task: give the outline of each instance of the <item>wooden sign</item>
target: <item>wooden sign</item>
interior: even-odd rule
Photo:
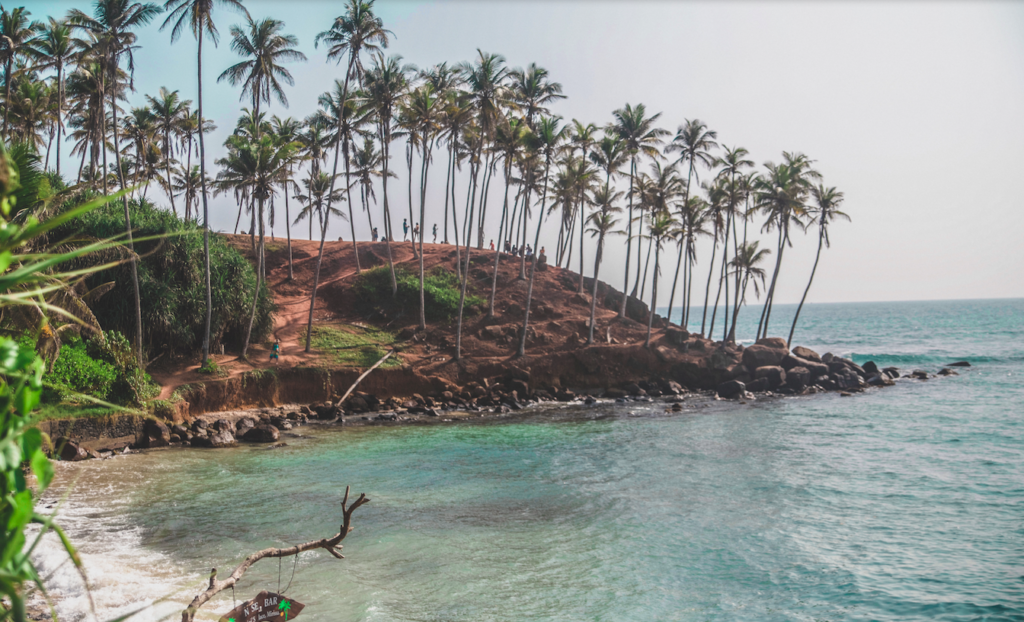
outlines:
[[[304,608],[303,604],[275,593],[264,591],[251,600],[243,603],[220,618],[218,622],[285,622],[295,619]]]

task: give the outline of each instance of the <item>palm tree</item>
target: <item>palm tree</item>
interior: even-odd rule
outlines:
[[[187,206],[197,203],[198,199],[198,191],[202,184],[200,178],[200,167],[196,165],[189,168],[179,166],[172,180],[172,184],[171,188],[175,195],[181,197],[185,200]],[[186,206],[186,214],[189,210]]]
[[[715,164],[715,158],[711,155],[711,151],[718,146],[717,139],[717,132],[707,129],[707,125],[698,119],[687,119],[684,124],[679,127],[672,141],[665,149],[666,153],[680,151],[680,158],[676,161],[688,167],[686,186],[683,201],[688,203],[691,183],[695,173],[695,164],[699,163],[710,169]],[[707,308],[707,296],[706,294],[701,332],[703,335]],[[713,270],[714,258],[714,251],[717,246],[718,231],[716,226],[715,235],[711,270]],[[696,178],[699,184],[699,172]],[[674,277],[678,280],[678,274]]]
[[[370,232],[374,230],[372,214],[368,204],[371,199],[376,203],[376,195],[374,189],[373,178],[382,177],[383,173],[381,169],[382,163],[382,152],[374,146],[373,138],[365,138],[363,147],[354,151],[353,158],[354,174],[357,182],[360,186],[360,195],[362,208],[367,215]]]
[[[257,271],[257,281],[252,310],[241,355],[242,360],[246,359],[259,296],[263,283],[265,257],[264,248],[264,210],[266,201],[272,198],[277,188],[287,176],[300,145],[295,142],[286,142],[268,132],[256,137],[235,134],[229,137],[225,144],[229,153],[217,162],[223,169],[218,175],[218,184],[224,190],[245,186],[257,206],[257,226],[259,230],[259,243],[256,251]]]
[[[592,237],[598,237],[598,242],[595,258],[594,277],[589,328],[587,345],[593,345],[595,328],[599,270],[603,259],[604,246],[607,235],[613,231],[620,221],[613,215],[621,212],[621,208],[614,205],[620,199],[623,193],[615,191],[607,183],[596,192],[593,199],[598,210],[587,216],[591,226],[588,230]]]
[[[293,47],[299,45],[296,36],[280,34],[285,24],[281,21],[269,18],[257,21],[247,18],[246,31],[237,25],[231,28],[233,50],[246,59],[226,69],[218,78],[218,82],[226,80],[233,86],[242,85],[242,99],[248,94],[253,102],[254,116],[259,117],[261,103],[271,104],[272,94],[283,106],[288,107],[288,101],[283,89],[282,82],[290,86],[295,85],[291,73],[280,63],[288,61],[305,61],[307,56]]]
[[[202,346],[202,366],[206,367],[209,357],[211,324],[212,316],[212,294],[209,247],[209,218],[207,184],[207,175],[205,171],[205,143],[206,123],[203,112],[202,69],[202,47],[204,37],[209,37],[215,47],[220,36],[212,19],[212,7],[217,4],[224,7],[239,10],[249,19],[249,15],[240,0],[167,0],[163,8],[170,13],[161,26],[161,31],[172,23],[171,42],[176,41],[187,26],[197,40],[197,74],[198,94],[197,103],[200,167],[200,178],[203,213],[205,301],[206,308]]]
[[[787,341],[787,347],[791,344],[796,325],[801,311],[814,278],[823,245],[830,248],[830,243],[828,235],[828,228],[832,221],[838,219],[851,220],[849,216],[838,209],[844,201],[844,194],[837,191],[835,187],[827,188],[820,184],[812,189],[811,194],[815,204],[810,210],[816,217],[818,224],[818,245],[815,260],[809,280],[797,309]]]
[[[30,42],[42,28],[41,24],[35,21],[29,22],[31,12],[22,7],[18,7],[9,11],[0,7],[0,56],[4,63],[4,74],[5,88],[3,137],[8,137],[8,121],[11,98],[12,69],[17,58],[31,49]]]
[[[171,171],[175,144],[171,139],[173,134],[177,135],[180,130],[182,121],[191,103],[191,100],[181,100],[178,95],[178,91],[168,91],[165,87],[161,87],[157,96],[146,96],[148,101],[158,129],[163,136],[163,146],[162,150],[164,155],[167,183],[167,188],[171,187]],[[176,207],[174,201],[174,193],[169,191],[168,195],[171,201],[172,212],[177,215]]]
[[[733,273],[743,279],[738,295],[736,308],[733,315],[731,333],[734,334],[739,311],[745,301],[745,296],[750,276],[754,277],[753,285],[755,289],[755,293],[759,298],[760,292],[758,281],[764,286],[765,276],[765,271],[757,265],[771,253],[770,249],[764,249],[758,250],[758,241],[747,242],[741,243],[729,265],[733,267]]]
[[[498,127],[495,137],[495,147],[499,152],[503,160],[505,183],[502,218],[499,226],[498,245],[495,249],[495,260],[491,292],[488,309],[488,317],[493,319],[500,259],[502,252],[501,244],[506,235],[506,217],[508,213],[508,192],[512,176],[512,167],[523,148],[528,129],[524,121],[513,118],[507,118]]]
[[[729,287],[726,277],[728,269],[728,237],[731,230],[734,250],[738,248],[738,243],[735,222],[735,218],[740,204],[745,196],[745,188],[742,178],[737,182],[737,175],[742,175],[742,169],[752,167],[755,163],[745,157],[750,154],[744,147],[732,148],[723,146],[724,155],[715,162],[722,167],[717,175],[721,178],[728,180],[727,192],[728,198],[728,206],[726,228],[726,243],[723,249],[722,267],[719,288],[719,292],[725,283],[725,307],[724,330],[728,331],[729,325]],[[729,342],[730,336],[727,331],[722,339]],[[738,280],[734,291],[738,297]],[[718,299],[716,294],[715,311],[717,311]],[[711,320],[714,325],[714,312]]]
[[[392,293],[397,295],[397,282],[391,250],[392,229],[387,190],[389,174],[388,166],[390,158],[389,150],[392,139],[392,122],[395,109],[407,86],[410,67],[401,63],[401,56],[394,55],[386,59],[379,54],[375,56],[373,67],[365,74],[364,81],[365,100],[367,108],[375,114],[378,137],[381,147],[382,185],[385,228],[385,239],[391,278]]]
[[[536,132],[531,135],[537,149],[543,153],[545,162],[544,175],[544,185],[534,244],[536,250],[539,246],[539,239],[543,222],[551,159],[566,135],[566,127],[560,126],[558,117],[547,116],[540,119],[537,124]],[[517,353],[518,356],[524,356],[535,275],[539,251],[535,251],[533,255],[527,291],[524,319],[521,337]]]
[[[290,234],[289,185],[294,183],[292,177],[294,161],[299,155],[297,150],[294,155],[293,162],[287,165],[285,177],[282,181],[285,201],[285,215],[286,237],[288,256],[288,277],[290,281],[294,278],[293,271],[292,248]],[[270,121],[275,135],[280,141],[287,143],[297,142],[300,146],[299,137],[300,123],[291,117],[282,119],[274,115]]]
[[[508,74],[511,81],[512,99],[523,113],[523,117],[529,128],[534,129],[534,120],[538,114],[544,115],[548,114],[548,105],[566,97],[562,92],[562,84],[548,81],[549,71],[532,63],[524,69],[518,68],[513,70]]]
[[[32,55],[38,63],[38,68],[53,68],[57,73],[56,138],[56,173],[60,175],[61,157],[60,159],[63,128],[65,66],[76,55],[76,44],[68,24],[51,17],[48,24],[41,29],[40,34],[29,42]]]
[[[807,212],[806,199],[812,188],[812,180],[820,178],[820,174],[811,168],[812,161],[804,154],[783,152],[784,163],[777,165],[767,162],[768,175],[757,180],[755,195],[755,207],[769,216],[762,230],[777,229],[778,235],[776,262],[759,323],[757,338],[767,337],[770,317],[775,289],[780,271],[783,253],[786,246],[791,246],[790,233],[791,225],[803,228],[803,218]]]
[[[652,300],[649,312],[647,331],[644,347],[650,348],[653,320],[657,306],[657,296],[660,271],[660,254],[665,238],[669,236],[673,228],[674,223],[667,211],[651,211],[651,222],[649,226],[649,235],[652,239],[655,250],[655,266],[652,287]]]
[[[344,219],[348,218],[342,211],[328,205],[335,200],[344,201],[343,189],[339,188],[333,191],[335,196],[331,197],[331,192],[332,181],[328,173],[320,171],[310,174],[309,178],[302,180],[306,192],[297,194],[293,197],[305,206],[296,220],[296,224],[303,218],[309,218],[311,223],[315,218],[322,236],[329,223],[331,215]]]
[[[420,225],[419,246],[420,308],[420,329],[426,329],[424,286],[425,282],[423,247],[423,241],[426,234],[425,205],[427,183],[433,147],[440,131],[440,110],[441,102],[434,90],[432,83],[428,82],[409,94],[406,111],[416,128],[421,148],[420,195],[420,210],[419,221]]]
[[[145,26],[160,13],[160,9],[156,4],[136,2],[132,0],[97,0],[93,18],[77,9],[70,10],[68,20],[71,25],[85,31],[95,38],[94,52],[99,58],[102,69],[101,106],[106,95],[106,85],[110,84],[110,104],[112,115],[112,129],[117,170],[121,189],[125,189],[124,169],[121,164],[117,111],[118,75],[121,55],[126,56],[129,79],[128,88],[134,90],[132,79],[134,68],[133,51],[137,38],[132,30]],[[134,255],[131,262],[136,314],[136,354],[139,366],[143,368],[141,301],[138,284],[137,261]],[[127,194],[122,196],[125,219],[126,235],[130,252],[134,250]],[[101,136],[105,137],[105,118],[101,118]],[[104,171],[104,190],[106,190],[106,171]],[[105,145],[103,151],[105,163]]]
[[[345,77],[335,101],[337,112],[335,119],[338,124],[332,178],[332,184],[339,174],[337,168],[340,148],[346,167],[345,175],[347,199],[349,206],[351,232],[357,272],[361,270],[352,214],[350,167],[350,152],[353,130],[352,116],[356,111],[354,106],[348,107],[351,100],[349,88],[351,78],[355,77],[360,86],[365,72],[361,60],[362,52],[379,53],[388,47],[390,31],[384,29],[382,20],[373,13],[374,0],[348,0],[344,14],[335,19],[330,29],[319,33],[314,40],[315,48],[321,41],[328,45],[328,60],[339,62],[348,53],[348,62]],[[328,200],[334,196],[333,185]],[[367,121],[367,115],[362,115],[362,121]],[[336,80],[334,89],[338,92],[338,84]]]
[[[646,117],[646,107],[641,103],[634,107],[627,103],[624,108],[613,111],[615,121],[606,128],[606,133],[614,136],[621,140],[630,158],[627,231],[627,249],[623,293],[619,317],[625,317],[629,276],[630,260],[633,236],[633,197],[638,156],[647,155],[653,158],[658,156],[658,147],[661,143],[661,137],[669,133],[664,130],[653,126],[662,113]],[[637,292],[637,283],[634,283],[634,288],[631,295],[635,297]],[[637,260],[639,265],[639,253]]]

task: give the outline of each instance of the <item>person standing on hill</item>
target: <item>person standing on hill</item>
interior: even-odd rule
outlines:
[[[377,242],[379,238],[378,228],[374,227],[371,232],[372,236],[372,240],[373,242]]]
[[[433,234],[433,243],[435,244],[437,243],[438,225],[435,223],[432,230]]]
[[[414,229],[413,242],[415,242],[417,238],[421,237],[420,236],[420,224],[416,222]]]
[[[495,250],[495,245],[493,239],[491,239],[489,245],[490,250],[493,251]]]
[[[403,226],[403,241],[408,241],[409,225],[408,220],[404,218],[402,228]]]

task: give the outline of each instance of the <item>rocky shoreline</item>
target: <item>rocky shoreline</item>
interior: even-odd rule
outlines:
[[[341,403],[338,395],[331,400],[306,404],[290,404],[201,414],[176,423],[146,417],[134,441],[101,451],[89,450],[70,435],[54,439],[55,453],[62,461],[104,458],[133,451],[170,447],[226,448],[244,444],[282,446],[293,429],[310,424],[356,426],[452,423],[525,414],[531,406],[545,403],[664,402],[668,411],[680,412],[688,400],[750,400],[831,392],[846,396],[872,388],[892,387],[897,379],[926,380],[940,376],[958,375],[952,368],[971,366],[966,360],[948,364],[934,374],[921,369],[905,373],[895,367],[880,368],[872,361],[860,366],[849,359],[796,346],[791,352],[781,338],[766,338],[749,347],[735,346],[735,362],[721,372],[721,381],[715,389],[689,388],[668,378],[633,381],[596,391],[579,391],[558,387],[534,387],[529,371],[510,366],[500,374],[471,381],[462,387],[441,381],[434,394],[380,397],[373,393],[354,391]],[[718,346],[708,358],[723,354],[724,345]]]

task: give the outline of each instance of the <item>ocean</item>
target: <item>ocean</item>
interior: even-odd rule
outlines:
[[[489,621],[814,620],[994,621],[1024,618],[1024,299],[806,305],[793,343],[910,371],[967,359],[958,376],[912,381],[847,397],[831,394],[732,402],[695,398],[674,414],[662,402],[543,406],[509,420],[418,427],[298,428],[286,447],[158,451],[108,460],[58,465],[59,486],[49,498],[83,555],[101,621],[141,608],[137,621],[173,617],[203,587],[212,566],[226,574],[251,551],[333,535],[341,522],[340,503],[346,484],[373,499],[356,513],[341,562],[322,552],[260,563],[231,591],[204,607],[201,619],[211,620],[266,588],[305,603],[305,622]],[[63,621],[92,620],[81,581],[50,541],[37,556]],[[739,337],[748,344],[759,312],[752,306],[741,313]],[[770,333],[786,336],[794,306],[779,306]]]

